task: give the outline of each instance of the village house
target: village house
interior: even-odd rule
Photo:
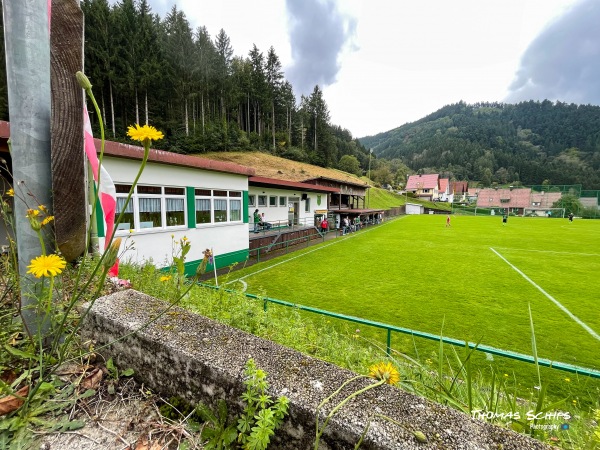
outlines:
[[[477,207],[493,209],[497,208],[499,213],[504,212],[519,215],[523,215],[527,209],[529,214],[542,216],[546,215],[553,204],[561,198],[562,194],[559,192],[535,192],[528,188],[507,188],[501,189],[487,188],[479,190],[477,200]]]
[[[439,174],[425,174],[423,175],[413,175],[409,176],[405,190],[414,194],[418,199],[432,201],[439,198]]]

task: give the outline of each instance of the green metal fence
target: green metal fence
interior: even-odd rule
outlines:
[[[489,346],[433,334],[351,316],[293,303],[277,299],[244,293],[246,297],[263,302],[263,310],[267,311],[269,303],[317,314],[381,329],[386,331],[386,352],[389,357],[391,353],[391,340],[393,332],[400,333],[461,347],[467,347],[482,352],[528,363],[535,364],[536,360],[534,356],[505,350]],[[542,358],[538,358],[536,363],[542,366],[600,379],[600,370],[591,369],[557,361]],[[238,294],[238,291],[197,282],[197,285],[207,288]]]

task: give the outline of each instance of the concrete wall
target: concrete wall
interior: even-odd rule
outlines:
[[[113,357],[118,367],[134,369],[136,377],[143,383],[166,396],[181,396],[192,402],[202,402],[213,405],[219,397],[227,400],[230,412],[239,412],[240,406],[237,400],[243,391],[243,370],[247,360],[252,357],[259,367],[267,371],[271,396],[286,395],[290,400],[290,413],[282,428],[275,433],[270,449],[302,450],[313,448],[315,413],[318,404],[347,380],[355,376],[352,372],[257,337],[174,307],[159,317],[168,304],[132,290],[127,290],[98,299],[84,321],[84,338],[94,338],[97,348],[106,343],[116,341],[102,351],[104,358]],[[376,412],[393,418],[403,426],[380,420],[373,420],[361,449],[488,449],[519,450],[548,448],[541,443],[499,427],[480,422],[460,413],[384,384],[358,397],[343,407],[330,423],[322,439],[320,449],[353,449],[372,414]],[[371,382],[363,377],[341,393],[340,399]],[[420,443],[414,435],[417,431],[426,435],[427,442]],[[158,316],[157,320],[144,327],[149,321]],[[126,336],[129,332],[143,328],[136,333]]]

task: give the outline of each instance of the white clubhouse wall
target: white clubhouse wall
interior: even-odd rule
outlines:
[[[279,223],[284,224],[288,222],[288,205],[290,201],[297,201],[299,205],[299,224],[311,226],[314,225],[315,210],[327,210],[327,193],[306,192],[301,190],[270,188],[251,186],[249,188],[249,196],[255,196],[255,205],[249,204],[248,208],[249,220],[249,229],[253,230],[253,214],[255,209],[259,209],[259,213],[265,213],[265,220],[275,225]],[[266,206],[258,206],[258,196],[267,196]],[[306,201],[301,198],[305,192],[310,203],[310,210],[306,212]],[[269,198],[276,195],[277,199],[276,206],[270,206]],[[286,197],[287,200],[285,206],[280,206],[279,197]],[[317,205],[318,195],[321,195],[321,205]]]
[[[242,191],[242,221],[233,223],[201,224],[195,228],[181,227],[173,227],[130,232],[126,231],[118,231],[116,236],[123,237],[122,250],[126,244],[126,236],[128,242],[135,241],[134,249],[126,251],[121,261],[132,261],[140,263],[151,259],[156,266],[163,267],[171,264],[172,250],[172,236],[176,242],[185,236],[191,241],[191,249],[185,261],[195,261],[203,258],[202,252],[207,248],[212,248],[216,256],[249,249],[248,225],[243,222],[243,192],[248,190],[248,179],[246,175],[231,174],[149,162],[141,175],[138,185],[146,185],[199,188]],[[117,158],[105,156],[103,163],[115,184],[122,183],[129,184],[133,182],[140,166],[140,161]],[[104,247],[104,239],[100,239],[100,248]],[[187,201],[185,207],[186,224],[187,222]]]

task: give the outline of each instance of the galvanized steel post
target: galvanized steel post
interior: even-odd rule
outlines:
[[[50,47],[48,5],[47,0],[3,0],[5,48],[10,118],[10,136],[12,150],[16,235],[20,277],[22,314],[25,326],[31,335],[44,331],[43,316],[38,316],[35,310],[39,295],[34,278],[27,274],[27,266],[33,258],[39,256],[41,252],[37,234],[32,229],[26,216],[27,209],[42,204],[52,210],[51,188],[50,122],[51,116],[50,79]],[[47,248],[52,249],[54,244],[48,237]]]

